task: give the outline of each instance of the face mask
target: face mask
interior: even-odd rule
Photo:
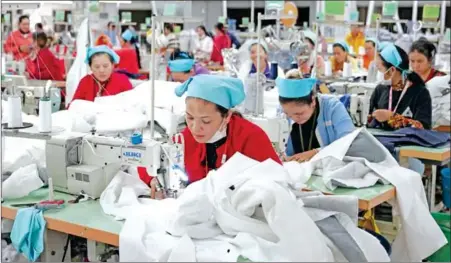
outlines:
[[[386,77],[384,77],[386,73],[391,69],[389,68],[388,70],[382,73],[383,72],[378,71],[378,80],[380,77],[380,75],[382,75],[382,79],[380,80],[380,84],[390,86],[391,84],[391,78],[393,77],[391,77],[387,79],[384,78]]]
[[[227,134],[227,126],[226,124],[222,124],[218,130],[213,136],[213,137],[208,140],[207,143],[213,143],[219,141],[221,139],[225,138]],[[224,126],[226,127],[223,127]]]

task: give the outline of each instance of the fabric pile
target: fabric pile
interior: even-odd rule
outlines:
[[[450,79],[450,74],[445,76],[438,76],[433,78],[426,84],[431,96],[432,102],[432,122],[433,126],[450,125],[451,119]]]
[[[100,201],[105,213],[126,220],[120,235],[120,261],[134,262],[143,261],[176,261],[193,262],[197,261],[226,262],[234,262],[244,259],[261,262],[266,261],[310,261],[323,262],[339,261],[366,262],[370,261],[387,262],[390,257],[377,239],[365,231],[357,228],[358,201],[355,197],[335,196],[325,196],[317,192],[306,193],[294,189],[301,189],[306,179],[293,181],[302,172],[298,163],[286,163],[284,167],[270,160],[260,163],[237,153],[217,171],[213,171],[204,179],[189,185],[178,199],[153,200],[138,198],[138,196],[149,191],[146,185],[139,180],[137,176],[121,172],[114,179],[102,195]]]
[[[334,142],[327,147],[323,149],[308,162],[301,164],[300,178],[308,178],[313,174],[322,176],[326,186],[333,191],[337,186],[351,188],[364,188],[374,185],[379,182],[385,184],[390,183],[396,187],[396,198],[391,201],[394,216],[399,216],[401,220],[401,227],[392,246],[391,260],[398,262],[418,262],[428,257],[448,242],[439,227],[430,214],[427,203],[424,188],[419,174],[406,168],[401,167],[385,147],[363,127],[346,136]]]

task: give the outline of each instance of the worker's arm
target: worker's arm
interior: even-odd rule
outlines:
[[[20,46],[17,45],[13,35],[12,32],[7,39],[4,45],[5,54],[6,53],[11,53],[15,56],[17,56],[20,52]]]

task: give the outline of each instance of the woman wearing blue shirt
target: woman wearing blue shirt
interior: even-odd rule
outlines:
[[[279,92],[279,101],[284,112],[293,122],[287,145],[286,154],[287,156],[286,161],[296,161],[301,162],[310,160],[313,156],[317,154],[321,148],[350,133],[354,130],[354,126],[350,117],[343,104],[335,98],[325,95],[319,96],[315,94],[316,79],[312,78],[300,79],[286,78],[288,79],[279,78],[275,81]]]

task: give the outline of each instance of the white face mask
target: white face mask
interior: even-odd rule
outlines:
[[[388,86],[391,86],[392,82],[391,77],[388,79],[386,79],[384,78],[385,74],[392,68],[389,68],[389,69],[381,74],[382,75],[382,79],[380,80],[380,84]]]
[[[225,138],[227,134],[227,124],[224,124],[223,122],[218,130],[207,142],[208,143],[214,143],[220,140],[221,139]]]

